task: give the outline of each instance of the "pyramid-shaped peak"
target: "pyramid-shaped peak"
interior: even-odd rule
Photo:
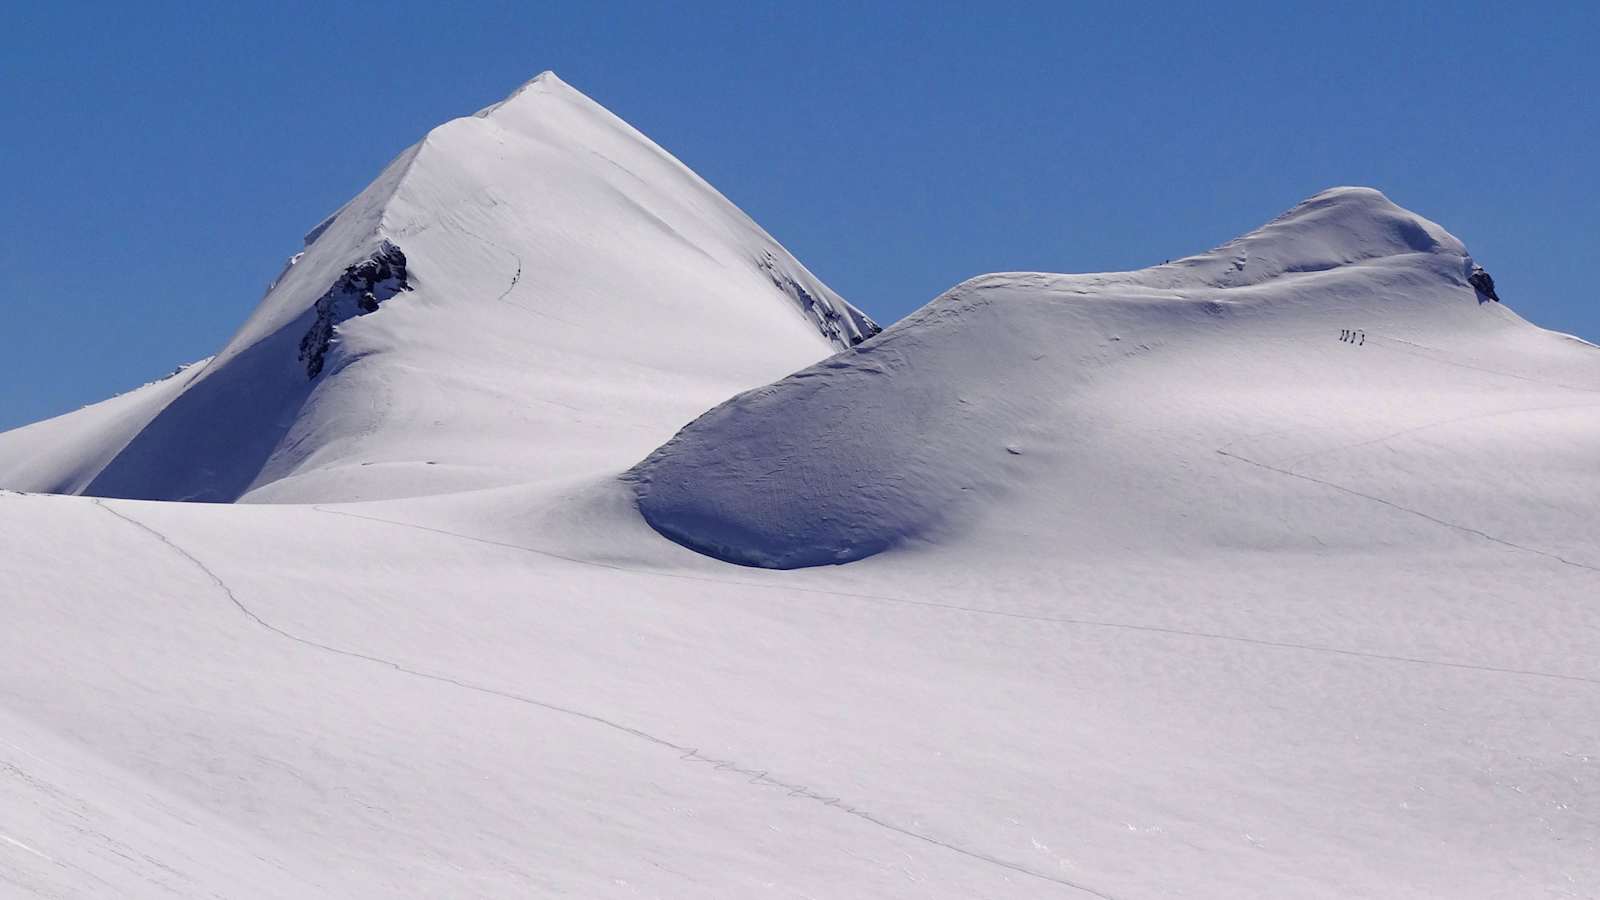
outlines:
[[[612,472],[637,459],[712,404],[867,340],[879,328],[820,281],[749,217],[660,146],[550,72],[543,72],[476,116],[451,119],[399,154],[368,186],[310,233],[250,317],[208,364],[169,393],[151,392],[132,426],[106,420],[93,464],[39,474],[38,485],[66,484],[94,495],[216,501],[393,497]]]
[[[564,81],[552,70],[544,70],[531,79],[523,83],[501,100],[474,113],[475,117],[484,118],[529,94],[550,93],[558,91],[588,98],[579,91]]]

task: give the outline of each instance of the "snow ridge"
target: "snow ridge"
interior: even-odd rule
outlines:
[[[1087,468],[1063,448],[1079,444],[1082,417],[1091,413],[1107,422],[1141,422],[1140,410],[1155,405],[1182,421],[1207,408],[1223,423],[1258,405],[1260,385],[1299,381],[1345,394],[1348,365],[1382,380],[1395,339],[1438,345],[1502,344],[1513,356],[1502,369],[1547,367],[1559,358],[1562,376],[1539,375],[1523,383],[1554,387],[1594,377],[1568,347],[1497,306],[1468,278],[1476,265],[1462,244],[1441,227],[1365,188],[1335,188],[1310,198],[1257,230],[1208,252],[1136,272],[1078,275],[1002,273],[969,279],[869,342],[766,387],[747,392],[702,415],[626,475],[648,524],[670,539],[718,559],[754,566],[788,568],[855,561],[893,548],[940,540],[957,522],[969,529],[991,509],[1012,512],[1023,497],[1064,497],[1095,488],[1039,469],[1041,451],[1056,465]],[[1430,392],[1461,390],[1457,380],[1406,376],[1383,388],[1393,404],[1426,403]],[[1325,353],[1324,334],[1365,355],[1319,368],[1307,364]],[[1186,432],[1198,443],[1225,444],[1217,425],[1201,421]],[[1148,383],[1152,397],[1121,397],[1132,372]],[[1205,391],[1176,409],[1171,398]],[[1124,448],[1137,458],[1150,452],[1137,444]],[[1131,408],[1108,406],[1113,395]]]

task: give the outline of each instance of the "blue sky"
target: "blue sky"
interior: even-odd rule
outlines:
[[[1600,15],[1593,4],[980,4],[970,6],[841,2],[771,4],[435,3],[26,4],[10,0],[0,34],[0,295],[0,429],[65,411],[147,381],[215,350],[244,319],[305,230],[365,185],[391,157],[437,123],[488,104],[547,67],[632,123],[719,187],[843,295],[888,323],[970,275],[999,270],[1095,271],[1140,267],[1219,244],[1328,185],[1367,184],[1451,229],[1495,275],[1504,299],[1536,323],[1600,340],[1595,274],[1600,238]]]

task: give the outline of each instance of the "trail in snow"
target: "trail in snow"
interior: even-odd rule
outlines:
[[[1219,447],[1216,454],[1269,471],[1320,485],[1385,506],[1447,528],[1462,532],[1511,549],[1536,555],[1568,566],[1600,574],[1600,567],[1569,559],[1557,553],[1524,545],[1498,537],[1482,530],[1443,519],[1430,514],[1378,496],[1353,489],[1324,479],[1254,460]],[[1555,677],[1578,677],[1574,676],[1550,676]],[[1580,679],[1590,681],[1595,679]]]
[[[1335,453],[1340,453],[1390,441],[1394,439],[1451,425],[1519,414],[1599,408],[1600,403],[1577,404],[1526,407],[1453,417],[1391,432],[1374,438],[1297,455],[1282,462],[1286,466]],[[1239,441],[1232,441],[1226,446],[1231,446]],[[1293,433],[1289,430],[1282,433]]]
[[[684,580],[761,590],[812,594],[1064,625],[1134,631],[1230,642],[1280,649],[1338,655],[1379,661],[1431,666],[1497,674],[1533,677],[1600,685],[1600,678],[1498,666],[1386,654],[1360,650],[1144,624],[1033,614],[902,597],[753,582],[635,568],[579,558],[547,550],[474,536],[414,523],[313,506],[315,511],[427,532],[473,542],[537,555],[578,565],[641,576]],[[1249,460],[1218,450],[1220,454],[1256,464]]]
[[[515,269],[506,288],[496,297],[496,301],[526,314],[560,323],[575,328],[581,328],[577,324],[544,311],[528,307],[508,299],[520,282],[523,274],[523,260],[520,254],[456,222],[453,227],[465,234],[508,255],[514,261]]]
[[[1587,403],[1517,408],[1450,418],[1396,431],[1371,439],[1294,456],[1279,466],[1246,457],[1227,449],[1241,441],[1267,436],[1257,435],[1233,441],[1216,450],[1218,454],[1265,470],[1328,487],[1512,549],[1540,556],[1572,567],[1600,573],[1600,567],[1569,559],[1556,553],[1516,543],[1475,528],[1446,520],[1407,506],[1288,468],[1292,464],[1318,457],[1382,443],[1401,437],[1455,424],[1517,414],[1597,408],[1600,404]],[[1386,347],[1391,351],[1438,364],[1458,367],[1556,388],[1588,393],[1600,393],[1600,389],[1550,381],[1497,369],[1477,366],[1408,351],[1395,347]],[[1447,352],[1412,342],[1379,335],[1369,335],[1374,342],[1399,343],[1443,353]],[[1296,429],[1291,428],[1267,433],[1273,435],[1293,433]]]
[[[520,255],[516,255],[516,269],[507,287],[496,299],[497,301],[504,301],[515,289],[522,275],[522,264]]]
[[[243,602],[211,568],[160,531],[112,507],[99,498],[89,498],[92,504],[155,538],[202,572],[228,599],[237,610],[261,628],[290,641],[336,655],[378,664],[402,673],[588,721],[675,752],[685,760],[748,776],[750,783],[781,789],[791,796],[815,801],[878,827],[992,865],[1108,900],[1114,897],[1087,886],[943,840],[906,827],[804,785],[774,778],[765,770],[749,768],[732,761],[704,755],[697,749],[590,712],[405,666],[393,660],[319,642],[287,631],[265,620]]]
[[[1505,370],[1445,359],[1435,356],[1406,350],[1397,346],[1384,348],[1407,356],[1453,367],[1491,374],[1535,384],[1586,393],[1600,393],[1600,387],[1576,385],[1560,382],[1553,382],[1532,376],[1510,372]],[[1375,343],[1379,341],[1410,346],[1440,354],[1449,353],[1447,351],[1410,341],[1369,333],[1368,338]]]
[[[56,860],[44,853],[20,841],[0,833],[0,842],[10,845],[52,863],[56,863]]]
[[[507,287],[496,298],[496,302],[504,301],[507,297],[515,289],[521,278],[523,270],[523,262],[521,254],[496,242],[457,222],[452,222],[451,227],[509,256],[514,263],[515,269]]]

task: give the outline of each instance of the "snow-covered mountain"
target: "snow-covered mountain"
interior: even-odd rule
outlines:
[[[545,72],[496,105],[438,127],[394,160],[370,187],[312,231],[249,320],[213,358],[172,380],[0,438],[0,487],[172,500],[328,500],[416,494],[613,470],[640,457],[694,415],[735,391],[771,380],[873,334],[877,326],[816,279],[756,224],[664,150],[552,74]]]
[[[642,511],[663,534],[726,560],[778,568],[848,561],[918,540],[990,539],[1086,553],[1180,546],[1209,551],[1267,541],[1287,550],[1369,547],[1393,537],[1370,529],[1363,506],[1292,528],[1283,519],[1311,484],[1374,495],[1413,511],[1422,538],[1429,516],[1600,566],[1600,520],[1591,509],[1599,486],[1591,465],[1600,437],[1600,351],[1581,341],[1534,327],[1468,283],[1475,264],[1456,237],[1369,189],[1341,188],[1318,194],[1259,230],[1212,251],[1138,272],[1091,275],[1011,273],[982,276],[956,287],[868,344],[731,400],[699,419],[635,470]]]
[[[699,179],[577,93],[546,75],[490,111],[439,128],[324,226],[217,358],[81,412],[0,436],[0,483],[92,496],[0,495],[0,895],[30,897],[1327,897],[1600,897],[1600,468],[1600,349],[1529,325],[1486,294],[1461,241],[1370,189],[1333,189],[1218,250],[1135,273],[999,274],[969,280],[875,338],[871,327]],[[279,502],[224,504],[110,499],[112,493]]]

